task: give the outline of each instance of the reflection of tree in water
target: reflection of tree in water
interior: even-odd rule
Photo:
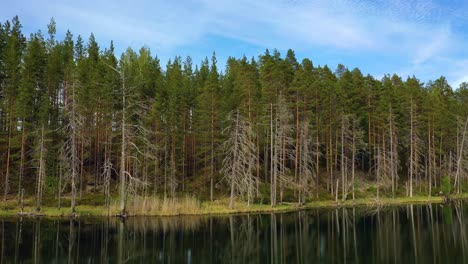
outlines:
[[[34,263],[39,263],[40,257],[40,252],[41,242],[40,244],[41,236],[40,238],[41,230],[41,218],[37,218],[34,222],[34,226],[33,249],[33,259]]]
[[[262,223],[262,218],[258,215],[248,215],[244,216],[228,216],[229,229],[230,243],[226,243],[224,253],[225,259],[232,263],[258,263],[260,259],[261,248],[260,244],[261,238],[260,226]]]
[[[185,263],[404,263],[466,263],[468,244],[466,215],[468,208],[462,200],[446,206],[439,205],[388,207],[369,209],[359,209],[347,208],[310,210],[288,213],[220,216],[164,217],[155,218],[147,217],[130,218],[123,222],[115,218],[103,219],[82,218],[72,219],[56,219],[24,218],[0,219],[0,263]]]
[[[144,234],[148,232],[149,230],[161,232],[185,232],[194,231],[200,228],[201,225],[206,225],[209,219],[209,216],[175,216],[173,217],[135,217],[126,219],[125,224],[127,226],[134,232]],[[108,226],[109,224],[111,228],[115,228],[120,222],[120,220],[114,218],[110,218]]]
[[[456,214],[457,219],[457,223],[453,229],[456,233],[460,234],[460,240],[462,248],[467,248],[468,243],[467,238],[465,220],[463,208],[463,202],[461,201],[454,201],[454,207]],[[466,258],[466,251],[464,250],[462,251],[463,255],[463,260],[467,259]]]
[[[117,257],[120,263],[134,262],[146,260],[155,260],[166,263],[176,263],[184,260],[184,262],[192,257],[190,249],[185,250],[183,247],[186,237],[200,228],[201,225],[207,225],[209,218],[202,216],[188,216],[186,217],[164,217],[156,218],[150,217],[130,218],[124,223],[116,219],[111,219],[109,225],[111,230],[117,230]],[[111,241],[116,239],[111,237]]]

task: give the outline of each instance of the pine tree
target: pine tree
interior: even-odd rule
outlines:
[[[15,121],[16,117],[14,112],[16,97],[19,89],[21,78],[21,70],[20,72],[22,54],[25,46],[25,39],[21,32],[21,25],[17,16],[12,19],[11,25],[7,20],[5,27],[9,34],[6,42],[5,59],[5,78],[4,99],[6,104],[7,126],[7,152],[6,156],[5,179],[3,201],[7,201],[7,196],[10,191],[10,179],[12,160],[12,152],[14,141],[16,126]]]
[[[46,84],[45,76],[46,64],[46,52],[44,39],[39,31],[38,33],[31,35],[25,51],[23,62],[21,85],[19,89],[16,106],[16,113],[21,123],[21,131],[20,140],[21,144],[20,151],[20,161],[18,185],[18,199],[23,188],[23,182],[26,170],[26,166],[27,162],[30,158],[28,154],[31,147],[31,134],[37,126],[37,114],[40,107],[37,99],[41,97],[41,93],[45,90]]]

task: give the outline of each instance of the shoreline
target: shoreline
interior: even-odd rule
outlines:
[[[272,207],[268,204],[253,204],[249,206],[243,202],[237,202],[233,209],[229,209],[227,201],[201,202],[199,208],[173,211],[163,211],[140,213],[134,213],[130,210],[128,217],[137,217],[142,216],[146,217],[177,216],[216,215],[224,215],[254,213],[272,213],[297,211],[311,209],[330,209],[343,207],[347,208],[360,207],[365,207],[374,208],[390,206],[398,206],[410,204],[443,204],[443,196],[413,196],[415,197],[378,198],[362,198],[353,200],[339,201],[336,204],[335,200],[312,201],[300,206],[295,203],[285,203]],[[60,209],[56,207],[42,207],[41,212],[35,212],[33,207],[29,206],[24,208],[22,216],[19,207],[9,208],[8,209],[0,208],[0,217],[72,217],[69,207],[64,207]],[[109,215],[107,213],[107,208],[103,206],[81,205],[76,206],[76,214],[74,217],[116,217],[118,210],[111,207]],[[450,196],[450,200],[459,200],[468,199],[468,193],[466,194],[454,195]]]

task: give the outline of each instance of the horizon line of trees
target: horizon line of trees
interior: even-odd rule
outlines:
[[[179,193],[190,193],[211,201],[222,195],[230,195],[232,208],[236,196],[244,197],[249,204],[263,198],[273,205],[292,199],[302,203],[323,193],[345,200],[350,196],[354,199],[358,179],[373,182],[378,197],[381,192],[395,194],[402,190],[409,197],[417,191],[431,194],[432,190],[440,188],[443,176],[449,176],[455,191],[461,193],[468,171],[467,147],[468,103],[468,83],[463,83],[454,91],[443,77],[423,84],[414,76],[404,79],[396,75],[385,75],[380,81],[369,75],[364,76],[358,68],[350,70],[341,64],[333,71],[327,66],[314,66],[310,59],[297,60],[293,51],[289,49],[283,58],[278,50],[267,51],[257,58],[229,58],[223,71],[218,68],[215,54],[196,65],[190,57],[169,59],[164,69],[159,59],[144,47],[137,52],[129,48],[118,59],[114,53],[113,43],[102,49],[92,33],[87,42],[68,31],[63,40],[56,40],[56,24],[52,18],[46,37],[39,31],[25,38],[18,16],[0,25],[0,175],[3,200],[35,194],[39,210],[43,195],[56,196],[59,202],[63,193],[71,194],[73,214],[77,198],[90,191],[103,193],[108,206],[112,192],[120,192],[122,214],[126,213],[126,199],[131,195],[175,197]]]

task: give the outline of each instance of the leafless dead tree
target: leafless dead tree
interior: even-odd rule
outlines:
[[[464,123],[463,127],[457,136],[457,153],[456,170],[454,186],[457,190],[458,195],[461,191],[461,179],[466,177],[468,173],[468,160],[467,156],[468,148],[468,144],[466,144],[466,140],[467,135],[466,135],[468,127],[468,117],[467,117]]]
[[[229,135],[228,139],[224,144],[226,156],[223,161],[223,165],[221,171],[229,181],[230,187],[230,208],[234,208],[234,200],[236,193],[247,196],[247,201],[249,205],[253,196],[256,191],[256,181],[254,173],[257,162],[256,147],[255,142],[252,142],[251,130],[251,124],[245,118],[241,116],[238,110],[233,110],[228,116],[228,120],[230,124],[227,128]]]
[[[314,147],[311,142],[313,142],[309,127],[308,120],[305,120],[300,127],[299,136],[299,163],[298,170],[299,174],[298,185],[298,203],[302,205],[305,201],[306,195],[310,194],[312,190],[312,184],[314,183],[314,179],[317,177],[316,172],[316,168],[317,164],[315,162],[317,153],[313,151]],[[319,187],[315,186],[317,188]]]

